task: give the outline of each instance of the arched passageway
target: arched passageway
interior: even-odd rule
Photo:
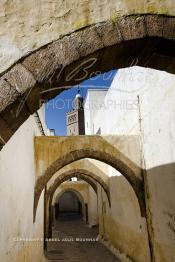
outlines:
[[[103,180],[107,185],[108,181],[108,177],[109,178],[108,174],[103,170],[106,170],[108,166],[107,164],[104,164],[104,169],[99,169],[98,163],[100,166],[101,162],[102,161],[97,161],[96,159],[94,163],[91,159],[84,158],[73,162],[72,163],[67,165],[63,168],[56,172],[52,178],[49,183],[49,187],[53,180],[54,180],[63,173],[65,172],[69,172],[70,170],[74,170],[79,169],[84,170],[88,171],[87,170],[95,175],[99,178]]]
[[[87,158],[97,159],[110,165],[122,173],[131,185],[137,196],[139,203],[142,216],[145,216],[144,189],[143,183],[142,172],[141,168],[134,163],[127,157],[121,152],[120,147],[124,148],[123,147],[121,141],[128,146],[129,140],[125,137],[121,139],[116,137],[115,143],[117,139],[118,141],[114,147],[110,142],[110,139],[99,137],[101,136],[87,136],[85,137],[78,136],[74,137],[66,137],[62,138],[58,137],[52,137],[48,138],[40,137],[35,138],[36,158],[37,159],[36,166],[37,171],[40,175],[36,183],[35,189],[34,210],[34,220],[36,213],[37,205],[40,195],[46,184],[49,180],[58,170],[71,163],[80,159]],[[130,138],[134,140],[138,138],[134,137]],[[42,162],[43,165],[37,164]],[[136,143],[134,149],[136,151]],[[113,138],[111,143],[114,143]],[[48,153],[49,155],[49,163],[48,160]],[[50,142],[52,145],[50,148]]]
[[[49,187],[47,191],[47,196],[48,200],[50,197],[50,202],[52,202],[53,195],[57,187],[59,187],[60,184],[67,180],[72,178],[73,177],[79,178],[85,181],[91,185],[95,192],[97,192],[97,188],[95,182],[100,184],[107,196],[109,203],[109,207],[110,205],[110,194],[108,186],[103,180],[91,172],[87,171],[89,170],[81,169],[72,169],[61,174],[54,180],[52,186]]]
[[[87,222],[86,219],[86,201],[84,197],[80,191],[74,187],[68,184],[67,185],[66,189],[64,189],[60,188],[59,194],[56,189],[50,202],[49,203],[49,208],[50,209],[46,210],[49,224],[48,227],[49,232],[45,232],[47,237],[51,237],[52,235],[52,227],[53,227],[55,223],[54,221],[58,219],[62,212],[64,216],[64,208],[65,208],[64,203],[64,198],[62,202],[61,203],[62,207],[61,209],[59,204],[62,199],[61,197],[66,195],[70,201],[67,206],[66,208],[68,212],[65,212],[65,213],[69,215],[69,211],[71,216],[72,214],[71,210],[75,215],[76,218],[80,218]],[[70,202],[72,206],[69,206],[69,204]],[[67,204],[67,198],[65,201],[66,201]]]
[[[106,195],[108,202],[109,207],[111,206],[110,193],[108,185],[99,177],[93,173],[87,170],[83,169],[77,169],[73,169],[68,171],[66,171],[58,175],[58,177],[53,181],[51,186],[50,186],[46,192],[46,220],[47,218],[46,225],[46,232],[49,232],[49,235],[51,235],[51,226],[53,222],[52,213],[53,197],[55,193],[55,192],[60,185],[66,181],[71,180],[72,177],[75,177],[83,181],[86,181],[93,189],[96,194],[97,194],[97,184],[99,184],[106,194]],[[84,215],[86,212],[86,217],[85,219],[87,223],[88,217],[88,211],[83,207]]]

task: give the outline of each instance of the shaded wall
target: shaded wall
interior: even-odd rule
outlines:
[[[175,218],[175,182],[174,178],[175,146],[175,91],[174,87],[175,81],[175,76],[167,73],[151,69],[146,69],[137,67],[119,70],[104,101],[107,107],[97,114],[95,121],[95,132],[100,126],[103,134],[136,135],[140,135],[142,146],[142,165],[146,169],[145,180],[147,211],[153,254],[153,259],[158,262],[173,261],[175,256]],[[122,186],[119,180],[116,186],[116,190]],[[126,208],[125,213],[128,213]]]
[[[134,192],[132,188],[124,177],[120,175],[121,176],[114,176],[109,178],[109,182],[111,201],[111,208],[110,208],[105,194],[99,187],[98,192],[99,197],[98,204],[99,216],[100,234],[103,238],[115,247],[125,257],[129,257],[133,261],[150,261],[150,254],[148,240],[147,228],[146,219],[141,216],[138,201]]]
[[[33,141],[34,135],[40,135],[40,133],[33,116],[31,116],[20,128],[10,140],[0,153],[0,175],[1,179],[0,188],[0,208],[1,212],[0,219],[0,252],[1,256],[0,260],[7,262],[13,261],[20,262],[30,262],[34,261],[41,262],[45,261],[43,255],[43,241],[40,240],[43,238],[43,193],[39,203],[39,207],[35,224],[33,224],[33,209],[34,189],[35,181],[34,158],[34,146]],[[33,241],[29,241],[30,238]]]

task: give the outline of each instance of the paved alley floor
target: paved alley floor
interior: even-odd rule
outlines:
[[[98,231],[97,227],[90,228],[78,217],[74,216],[64,217],[58,220],[53,228],[52,239],[55,239],[57,241],[49,242],[47,244],[47,255],[48,261],[52,261],[54,262],[58,261],[73,262],[119,262],[119,260],[101,243],[97,240]]]

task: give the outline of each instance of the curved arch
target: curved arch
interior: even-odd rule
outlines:
[[[53,184],[48,190],[46,196],[46,202],[47,202],[46,206],[47,206],[49,210],[48,210],[49,228],[50,236],[51,234],[51,225],[52,223],[50,213],[51,215],[51,208],[54,194],[56,190],[61,184],[62,183],[73,176],[76,177],[78,177],[84,180],[91,185],[94,190],[96,193],[97,195],[97,188],[94,182],[92,181],[94,180],[101,185],[104,190],[106,193],[109,204],[110,207],[111,205],[109,190],[108,186],[104,183],[102,179],[94,177],[96,176],[90,172],[86,170],[80,169],[75,169],[73,170],[72,170],[65,172],[58,177],[53,183]],[[77,173],[74,173],[75,172]]]
[[[51,186],[47,192],[47,196],[51,198],[52,200],[53,195],[56,190],[62,183],[67,181],[70,178],[75,177],[80,178],[86,182],[94,189],[95,193],[97,193],[97,187],[93,180],[91,178],[85,177],[81,174],[76,174],[78,175],[68,175],[65,177],[61,179],[56,179],[57,181],[56,180],[54,184],[52,188]]]
[[[0,99],[1,127],[0,139],[2,147],[5,144],[17,129],[29,116],[39,108],[41,99],[48,99],[52,98],[61,92],[64,86],[74,85],[91,76],[91,74],[98,71],[103,72],[116,68],[128,67],[136,64],[140,66],[153,68],[166,71],[171,73],[175,73],[174,64],[175,51],[174,17],[162,15],[139,14],[137,15],[130,15],[119,18],[114,21],[108,20],[99,24],[95,24],[65,36],[44,46],[38,50],[21,59],[5,72],[0,78],[0,86],[1,94]]]
[[[35,186],[34,213],[34,222],[35,220],[36,210],[40,195],[45,185],[49,180],[58,170],[71,163],[77,160],[85,158],[89,158],[96,159],[110,165],[123,174],[133,188],[135,192],[138,199],[142,216],[145,216],[145,212],[144,191],[143,179],[141,175],[142,169],[139,167],[129,159],[121,152],[114,147],[108,142],[101,137],[89,136],[85,138],[80,136],[76,137],[76,141],[71,137],[66,138],[50,138],[46,140],[45,138],[41,137],[36,138],[36,142],[38,145],[38,152],[48,150],[48,146],[52,143],[54,150],[54,156],[56,160],[52,162],[44,172],[44,174],[40,177],[38,179]],[[63,142],[59,144],[62,149],[60,153],[58,150],[58,144],[59,139]],[[56,159],[57,154],[60,156]],[[56,148],[53,143],[55,141]],[[40,157],[44,162],[44,158]],[[92,145],[93,143],[93,149],[91,145]],[[121,142],[119,138],[120,144]],[[62,153],[65,152],[65,154]]]
[[[106,160],[106,158],[100,158],[94,155],[94,156],[90,154],[87,157],[87,150],[85,150],[84,154],[81,155],[81,158],[78,158],[74,160],[75,162],[77,159],[81,159],[86,157],[99,160],[101,161],[106,161],[106,162],[108,164],[112,166],[121,172],[126,178],[130,183],[134,190],[138,199],[141,212],[141,213],[144,217],[145,213],[144,206],[144,190],[142,181],[138,179],[135,180],[134,183],[131,183],[126,174],[123,169],[120,165],[122,165],[124,164],[120,162],[116,164],[119,164],[117,168],[115,166],[112,160],[112,164],[111,161],[107,161]],[[45,183],[47,183],[49,179],[47,176],[47,175],[43,178],[42,176],[37,182],[35,188],[34,210],[34,220],[35,222],[36,211],[40,195],[44,187]],[[67,164],[73,162],[73,160],[70,161],[72,162],[67,162],[68,160],[68,156],[67,156],[63,159],[67,159],[66,163],[62,164],[60,167],[56,167],[57,164],[62,162],[61,159],[58,159],[48,170],[47,168],[46,175],[47,174],[50,173],[50,177],[60,169]],[[77,155],[77,151],[71,153],[73,157]],[[134,174],[132,170],[128,170],[130,174],[134,175]],[[94,151],[93,153],[98,153]],[[55,166],[55,171],[54,168],[54,164]],[[105,154],[104,154],[105,156],[107,155]]]
[[[63,168],[57,172],[56,172],[52,178],[53,179],[55,180],[61,173],[69,171],[69,170],[78,169],[88,170],[90,172],[96,175],[96,176],[101,178],[104,182],[104,183],[108,184],[108,180],[109,178],[108,174],[104,172],[105,168],[107,168],[107,164],[104,164],[104,170],[98,167],[98,164],[102,165],[100,164],[102,163],[96,160],[97,165],[92,161],[90,159],[84,158],[86,159],[81,159],[71,163],[67,165]]]
[[[48,198],[52,199],[50,201],[52,202],[53,195],[58,186],[65,181],[72,177],[75,177],[80,178],[90,184],[96,193],[97,193],[97,188],[95,184],[92,180],[94,180],[101,185],[101,186],[104,190],[107,196],[107,198],[109,202],[109,207],[111,204],[109,187],[105,184],[103,180],[87,170],[81,169],[74,169],[65,172],[58,176],[53,183],[53,185],[48,189],[47,194]]]

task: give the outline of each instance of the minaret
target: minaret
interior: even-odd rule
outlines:
[[[66,115],[67,121],[67,134],[68,136],[73,135],[84,135],[85,133],[84,115],[83,98],[80,94],[80,90],[78,90],[78,92],[75,97],[74,100],[73,105],[73,111],[69,112],[68,111]]]

